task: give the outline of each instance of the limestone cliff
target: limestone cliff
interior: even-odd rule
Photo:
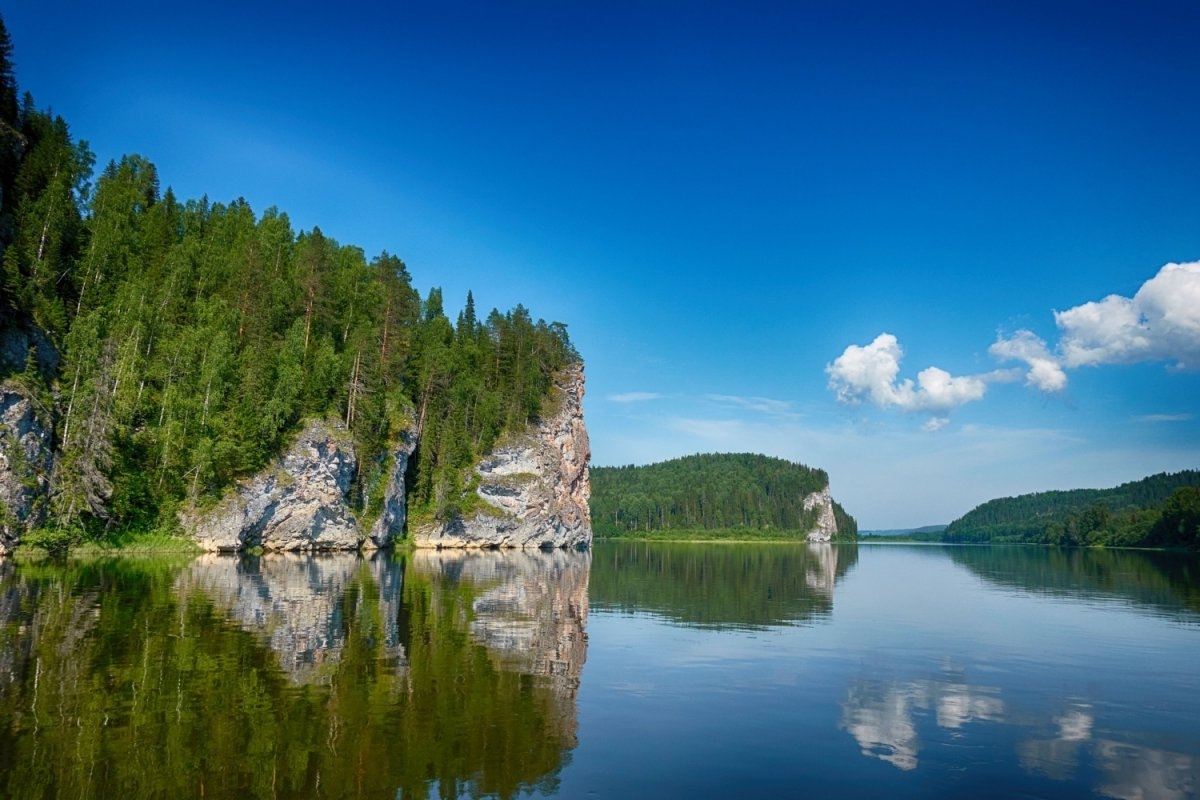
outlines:
[[[407,511],[406,477],[411,457],[417,444],[417,439],[413,431],[404,431],[389,453],[390,468],[383,498],[383,507],[379,517],[372,525],[369,535],[370,544],[377,547],[384,547],[403,534],[406,525]]]
[[[212,511],[184,516],[182,523],[201,547],[210,551],[233,551],[257,546],[267,550],[299,551],[356,549],[364,545],[364,537],[350,511],[350,489],[358,461],[346,428],[338,421],[314,420],[308,424],[287,451],[269,467],[236,487]]]
[[[10,550],[17,544],[21,535],[44,521],[44,504],[52,462],[52,425],[28,393],[13,383],[0,384],[0,555]]]
[[[466,515],[416,526],[411,535],[417,547],[486,548],[582,548],[590,545],[592,537],[589,506],[590,488],[588,471],[590,447],[581,409],[585,381],[582,364],[573,364],[557,374],[546,414],[522,433],[508,436],[476,465],[478,509]]]
[[[804,498],[804,510],[811,510],[816,509],[818,513],[816,527],[808,532],[806,537],[809,542],[830,542],[838,532],[836,520],[833,508],[833,502],[827,485],[822,491],[811,493]]]

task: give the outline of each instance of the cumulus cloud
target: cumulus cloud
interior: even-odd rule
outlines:
[[[1068,379],[1058,360],[1049,350],[1044,340],[1027,330],[1019,330],[1010,338],[1001,337],[988,349],[991,355],[1001,361],[1014,360],[1025,362],[1029,368],[1026,374],[1026,384],[1047,392],[1058,392],[1066,387]]]
[[[866,401],[881,408],[894,407],[904,411],[928,411],[942,414],[966,403],[981,399],[986,392],[987,376],[954,376],[939,367],[929,367],[918,373],[916,383],[909,379],[897,381],[903,352],[895,335],[882,333],[866,346],[851,345],[831,364],[826,367],[830,387],[840,402],[854,404]]]
[[[956,407],[983,398],[989,384],[1024,379],[1027,385],[1047,393],[1061,393],[1068,385],[1068,370],[1088,366],[1167,361],[1178,369],[1200,368],[1200,262],[1167,263],[1130,298],[1115,294],[1053,314],[1061,335],[1054,348],[1030,330],[1020,329],[1010,336],[1000,335],[987,352],[1000,362],[1024,362],[1024,368],[1001,369],[977,375],[955,376],[937,367],[928,367],[917,374],[916,381],[899,378],[903,351],[895,335],[882,333],[866,346],[850,345],[826,370],[830,387],[842,404],[870,403],[880,408],[930,412],[934,415],[924,426],[925,431],[935,431],[947,425],[946,415]],[[1167,422],[1182,421],[1178,415],[1149,415],[1139,421]]]
[[[1149,361],[1172,361],[1180,368],[1200,367],[1200,261],[1182,264],[1170,263],[1162,267],[1156,276],[1146,282],[1132,298],[1114,295],[1055,313],[1056,324],[1063,331],[1059,346],[1062,363],[1068,367],[1133,363]]]

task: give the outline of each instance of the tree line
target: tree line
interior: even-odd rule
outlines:
[[[946,542],[1014,542],[1059,545],[1091,545],[1169,547],[1200,547],[1200,471],[1188,470],[1175,473],[1161,473],[1109,489],[1086,489],[1042,492],[988,501],[949,525],[941,537]]]
[[[18,103],[10,37],[0,22],[0,334],[31,331],[53,343],[49,359],[32,352],[26,364],[0,368],[0,378],[19,383],[55,414],[55,457],[46,511],[50,525],[94,538],[116,528],[172,528],[180,507],[209,503],[237,478],[264,466],[308,415],[336,416],[348,427],[360,452],[357,492],[364,514],[376,513],[385,477],[383,455],[404,429],[416,433],[410,501],[416,514],[456,514],[472,461],[505,433],[537,417],[556,371],[579,359],[562,324],[535,320],[524,306],[479,317],[471,293],[454,322],[446,315],[440,288],[420,297],[402,260],[386,251],[371,259],[359,248],[338,243],[318,229],[295,231],[286,213],[272,207],[257,215],[242,198],[226,203],[178,199],[170,188],[162,190],[155,165],[139,155],[127,155],[94,173],[94,158],[85,141],[75,140],[63,118],[38,109],[27,92]]]
[[[693,455],[645,466],[591,467],[591,517],[595,535],[609,537],[658,531],[768,530],[802,536],[816,525],[817,511],[804,508],[804,498],[829,486],[826,472],[778,458],[746,453]],[[857,524],[834,502],[839,534],[853,538]]]

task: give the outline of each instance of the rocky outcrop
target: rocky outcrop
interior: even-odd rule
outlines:
[[[479,510],[450,520],[420,525],[411,533],[417,547],[486,548],[582,548],[590,545],[592,536],[589,507],[590,489],[588,470],[590,447],[582,411],[584,377],[582,364],[574,364],[558,374],[548,403],[549,409],[538,422],[519,435],[507,437],[475,467]]]
[[[33,398],[24,390],[12,383],[0,384],[0,555],[10,550],[17,544],[21,535],[43,521],[45,512],[44,504],[52,462],[52,426]]]
[[[349,489],[358,464],[351,440],[344,426],[338,421],[316,420],[309,423],[288,450],[271,466],[236,487],[211,511],[186,517],[182,521],[200,546],[207,551],[235,551],[253,547],[285,551],[352,550],[364,545],[364,537],[351,513]]]
[[[816,527],[808,532],[806,537],[809,542],[830,542],[838,532],[836,520],[833,509],[833,502],[827,485],[822,491],[812,493],[804,498],[804,507],[807,512],[816,509],[818,514]]]
[[[49,336],[45,332],[32,324],[18,324],[8,326],[0,326],[0,374],[8,374],[17,373],[27,369],[31,359],[43,377],[48,379],[55,374],[59,366],[59,355]]]
[[[410,458],[415,450],[417,439],[413,431],[404,431],[389,455],[390,467],[388,482],[384,492],[382,513],[372,525],[369,535],[370,544],[379,548],[386,547],[403,534],[406,522],[407,512],[406,487],[405,482]]]
[[[349,435],[339,421],[310,421],[288,451],[255,476],[241,483],[210,511],[187,513],[181,521],[202,548],[209,551],[237,551],[258,546],[265,550],[314,551],[386,547],[403,534],[407,519],[406,478],[418,438],[413,431],[404,432],[388,454],[387,479],[380,516],[368,528],[359,526],[351,511],[351,485],[358,463]],[[590,448],[582,413],[584,382],[582,365],[575,365],[559,373],[543,418],[522,433],[508,436],[476,466],[477,512],[443,522],[423,525],[410,532],[417,546],[444,548],[585,548],[591,543],[588,467]]]

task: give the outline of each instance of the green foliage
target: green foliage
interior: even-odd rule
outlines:
[[[783,460],[755,454],[704,454],[680,458],[647,466],[591,467],[590,474],[592,490],[591,509],[593,528],[598,536],[610,537],[668,532],[675,538],[695,538],[697,532],[727,531],[734,538],[801,538],[816,525],[816,511],[804,509],[804,498],[829,486],[826,472]],[[840,506],[834,505],[840,534],[852,539],[857,526]]]
[[[1200,493],[1200,471],[1190,470],[1176,473],[1162,473],[1110,489],[1089,489],[1044,492],[988,501],[949,525],[941,536],[945,542],[1012,542],[1060,545],[1151,546],[1200,546],[1200,537],[1197,533],[1197,497]]]
[[[835,538],[842,540],[856,540],[858,536],[858,528],[856,520],[850,515],[845,510],[837,501],[833,501],[832,506],[837,528],[837,534]]]
[[[38,529],[22,537],[22,546],[42,551],[52,556],[60,557],[66,555],[70,550],[84,539],[84,531],[78,527],[64,528],[55,527]]]
[[[1149,543],[1159,546],[1200,548],[1200,486],[1189,486],[1177,489],[1167,498],[1160,516],[1151,529],[1147,538]]]
[[[227,205],[202,200],[180,203],[169,188],[161,193],[156,167],[137,154],[109,163],[90,187],[92,158],[84,143],[74,143],[63,119],[36,111],[28,97],[18,119],[21,148],[9,151],[0,135],[0,243],[4,255],[0,318],[48,330],[62,357],[51,380],[57,393],[56,465],[52,479],[51,526],[85,531],[88,538],[101,538],[116,530],[161,528],[182,504],[208,504],[237,478],[265,466],[306,416],[338,416],[350,430],[361,457],[356,497],[369,496],[377,463],[397,434],[397,415],[415,422],[419,445],[413,457],[413,507],[439,517],[457,512],[469,466],[503,431],[520,428],[538,415],[557,371],[578,358],[561,324],[535,321],[522,306],[477,320],[473,295],[455,324],[446,316],[439,288],[422,304],[402,261],[386,252],[370,262],[358,247],[340,245],[317,229],[296,234],[286,215],[272,208],[258,218],[242,198]],[[13,84],[8,33],[0,26],[0,134]]]

